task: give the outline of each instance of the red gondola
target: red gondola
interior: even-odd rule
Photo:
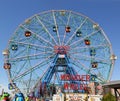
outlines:
[[[25,31],[25,35],[26,37],[30,37],[31,36],[31,32],[29,31]]]
[[[85,39],[85,41],[84,39],[85,45],[90,45],[91,43],[89,39]]]
[[[10,69],[11,68],[11,64],[9,63],[4,63],[4,69]]]
[[[93,62],[91,63],[92,67],[93,68],[97,68],[98,67],[98,63],[97,62]]]
[[[70,26],[66,26],[65,30],[67,33],[70,32],[70,28],[71,30]]]

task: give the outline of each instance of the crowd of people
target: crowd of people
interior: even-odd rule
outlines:
[[[11,94],[10,94],[7,92],[3,92],[0,96],[0,101],[41,101],[40,98],[32,98],[28,96],[24,97],[25,96],[21,93],[16,93],[12,98]],[[45,101],[43,98],[42,101]]]

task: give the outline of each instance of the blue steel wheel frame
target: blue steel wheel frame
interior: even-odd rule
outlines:
[[[15,87],[25,94],[29,94],[34,87],[42,80],[51,83],[55,83],[58,84],[60,80],[60,77],[61,73],[59,73],[57,77],[56,73],[49,75],[49,71],[51,67],[55,66],[58,60],[58,56],[56,61],[56,57],[60,54],[55,52],[55,46],[65,46],[69,47],[69,50],[64,54],[68,56],[65,59],[67,66],[71,66],[73,70],[70,71],[75,71],[76,74],[85,75],[95,75],[96,77],[96,82],[98,82],[102,84],[110,80],[113,69],[114,63],[114,59],[110,59],[113,54],[111,43],[100,26],[93,21],[89,18],[84,15],[72,11],[64,10],[50,10],[52,11],[47,11],[39,14],[35,14],[35,15],[27,19],[21,24],[17,28],[12,36],[9,41],[7,49],[9,51],[9,55],[5,58],[8,63],[11,64],[11,68],[7,70],[10,83],[16,83]],[[52,77],[48,79],[45,79],[46,74]],[[62,62],[60,68],[64,68],[62,66]],[[54,69],[50,71],[54,71]]]

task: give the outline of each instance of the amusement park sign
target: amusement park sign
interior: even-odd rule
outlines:
[[[64,74],[62,75],[61,76],[61,80],[70,81],[68,80],[77,81],[90,81],[90,75],[74,75]]]
[[[68,90],[83,90],[84,88],[84,90],[87,88],[87,84],[83,82],[91,81],[90,80],[90,75],[74,75],[65,74],[61,75],[61,80],[68,81],[76,81],[74,82],[78,81],[76,82],[80,81],[80,84],[76,83],[71,83],[65,82],[64,85],[64,89],[66,90],[70,89]]]

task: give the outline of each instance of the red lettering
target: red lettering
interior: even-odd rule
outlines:
[[[61,75],[61,80],[65,80],[65,75]]]
[[[69,80],[78,81],[90,81],[90,75],[74,75],[64,74],[60,76],[61,80],[62,80],[71,81]]]
[[[66,82],[65,84],[64,82],[64,89],[66,90],[70,90],[68,89],[73,90],[79,90],[77,89],[82,90],[87,90],[87,85],[86,84],[82,84],[78,85],[79,84],[70,83]]]
[[[76,75],[71,75],[71,80],[75,80],[73,81],[77,80],[76,77]]]
[[[68,46],[54,46],[54,52],[60,54],[65,54],[69,51],[70,47]]]
[[[64,89],[67,90],[68,90],[69,86],[70,85],[66,82],[65,84],[64,82]]]
[[[76,75],[77,80],[79,81],[80,79],[80,75]]]
[[[78,90],[78,84],[71,83],[70,85],[70,89],[73,90]]]
[[[78,90],[78,84],[74,84],[74,90]]]
[[[84,90],[87,90],[87,85],[84,85]]]
[[[90,81],[90,75],[86,75],[86,81]]]
[[[78,89],[83,90],[84,89],[82,84],[80,84],[80,88]]]
[[[86,81],[86,75],[82,75],[81,78],[82,81]]]
[[[74,84],[70,84],[70,89],[74,90]]]
[[[68,74],[66,74],[66,80],[70,80],[70,75]]]
[[[82,85],[84,84],[80,84],[80,90],[86,90],[87,89],[87,85],[86,84]]]

